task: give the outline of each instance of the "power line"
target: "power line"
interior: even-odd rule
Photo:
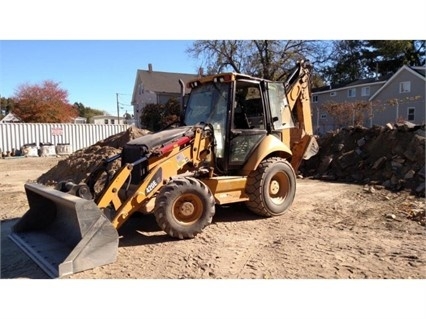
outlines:
[[[129,95],[131,94],[117,93],[116,92],[116,96],[117,112],[117,120],[119,124],[120,122],[119,123],[120,119],[119,111],[120,107],[120,104],[126,106],[130,106],[132,105],[126,104],[119,102],[119,95]]]

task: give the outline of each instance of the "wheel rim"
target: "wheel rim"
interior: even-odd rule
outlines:
[[[275,205],[279,205],[283,203],[285,200],[288,194],[290,188],[289,181],[289,180],[286,174],[282,172],[279,172],[272,177],[269,184],[269,196],[271,200]]]
[[[185,194],[177,198],[173,206],[173,215],[177,222],[183,224],[187,224],[196,222],[202,215],[203,209],[203,205],[201,199],[197,196],[193,194]]]

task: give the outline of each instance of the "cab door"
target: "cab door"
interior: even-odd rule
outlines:
[[[240,80],[235,82],[235,98],[232,112],[231,113],[231,127],[229,140],[228,167],[231,170],[240,168],[247,160],[253,151],[260,142],[267,134],[266,125],[265,102],[259,82],[255,81]]]

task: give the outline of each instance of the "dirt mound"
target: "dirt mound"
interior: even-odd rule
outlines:
[[[36,182],[47,185],[54,185],[61,181],[71,181],[75,183],[79,183],[85,180],[85,179],[97,166],[101,164],[103,159],[113,156],[120,153],[124,145],[131,140],[145,135],[149,133],[149,131],[136,128],[132,126],[124,132],[113,135],[90,146],[90,147],[78,150],[65,159],[58,162],[57,165],[39,177]],[[113,163],[110,168],[111,171],[116,170],[120,167],[121,162],[119,159]]]
[[[386,127],[376,126],[370,129],[362,127],[351,127],[328,133],[318,139],[320,148],[319,153],[304,163],[300,168],[303,175],[326,180],[375,185],[394,191],[409,190],[415,195],[425,197],[425,125],[414,125],[407,123],[403,125],[387,125]]]
[[[409,124],[402,125],[376,126],[370,129],[362,127],[351,127],[327,133],[318,140],[320,149],[318,154],[302,164],[300,170],[303,175],[325,180],[373,185],[395,191],[410,189],[417,196],[425,197],[425,125],[417,126]],[[120,153],[123,146],[130,140],[146,135],[150,132],[132,127],[124,132],[114,135],[87,148],[76,151],[50,170],[38,178],[37,182],[49,185],[53,185],[60,181],[69,180],[77,183],[81,182],[106,158]],[[111,170],[117,170],[122,163],[118,160],[111,165]]]

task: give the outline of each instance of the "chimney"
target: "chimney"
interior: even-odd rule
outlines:
[[[150,62],[148,65],[148,71],[151,72],[152,72],[152,65]]]

